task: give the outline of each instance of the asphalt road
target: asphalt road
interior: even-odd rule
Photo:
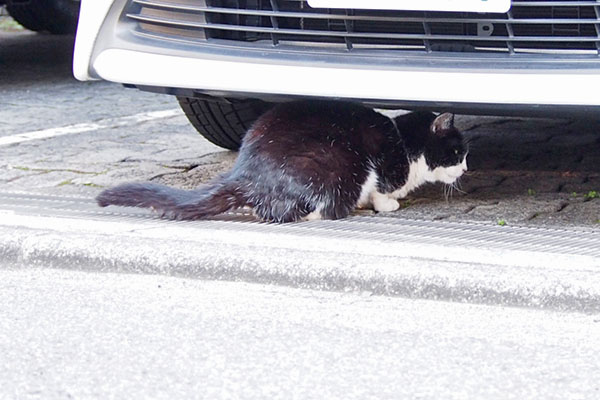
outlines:
[[[352,293],[314,291],[230,282],[193,281],[161,276],[133,276],[125,274],[90,274],[67,271],[0,271],[0,291],[5,297],[0,313],[0,397],[7,399],[264,399],[504,399],[597,399],[600,394],[600,326],[598,316],[544,312],[535,310],[371,296]],[[19,333],[8,337],[6,328]]]

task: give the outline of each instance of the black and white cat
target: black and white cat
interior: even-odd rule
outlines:
[[[462,135],[453,125],[453,114],[437,115],[425,112],[415,112],[391,119],[371,109],[351,103],[328,101],[299,101],[277,105],[256,120],[245,136],[237,159],[233,168],[209,184],[196,190],[187,191],[151,183],[127,183],[105,190],[96,198],[99,206],[115,205],[152,208],[172,219],[192,220],[204,218],[242,207],[251,207],[259,218],[266,221],[287,222],[304,220],[344,218],[357,207],[370,207],[379,212],[396,211],[399,207],[398,199],[426,182],[440,182],[451,184],[467,170],[466,157],[467,150]]]

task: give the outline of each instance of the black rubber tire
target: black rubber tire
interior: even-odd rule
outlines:
[[[7,0],[6,8],[12,18],[29,30],[38,31],[46,31],[55,34],[70,34],[76,31],[79,14],[80,2],[71,0],[30,0],[26,2],[15,0]]]
[[[178,97],[179,104],[189,120],[199,133],[211,142],[218,146],[231,150],[238,150],[240,146],[242,139],[246,132],[257,118],[273,106],[273,104],[257,100],[250,100],[231,102],[232,103],[205,100],[201,99],[184,97]]]

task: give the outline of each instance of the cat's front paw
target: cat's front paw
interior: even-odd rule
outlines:
[[[400,205],[398,201],[383,194],[379,193],[375,193],[371,196],[372,198],[372,202],[374,210],[378,212],[390,212],[395,211],[399,209]]]

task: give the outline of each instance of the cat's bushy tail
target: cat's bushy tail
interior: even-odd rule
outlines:
[[[245,197],[238,186],[232,182],[226,181],[212,184],[200,189],[188,191],[151,183],[127,183],[102,191],[96,198],[97,203],[102,207],[110,205],[149,208],[156,210],[164,217],[181,220],[194,220],[216,215],[234,209],[242,207],[246,205]]]

